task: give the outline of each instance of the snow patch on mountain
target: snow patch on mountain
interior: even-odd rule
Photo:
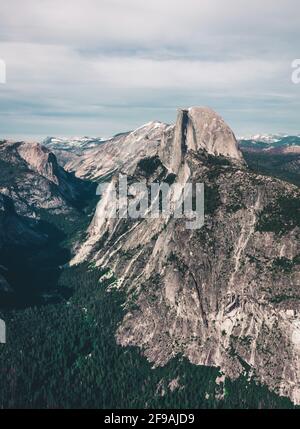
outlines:
[[[94,137],[90,137],[84,136],[82,137],[70,137],[72,138],[64,137],[48,137],[42,141],[42,145],[49,147],[51,149],[61,150],[88,149],[96,147],[111,138]]]

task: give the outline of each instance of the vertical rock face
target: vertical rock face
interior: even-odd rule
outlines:
[[[225,157],[230,159],[240,165],[244,164],[243,156],[238,147],[237,141],[232,131],[219,115],[209,108],[191,107],[192,108],[179,110],[175,127],[167,130],[164,135],[160,153],[161,158],[167,167],[176,175],[185,159],[185,156],[188,151],[192,151],[196,152],[200,150],[204,151],[212,155]]]
[[[116,284],[127,292],[126,314],[116,334],[118,342],[124,346],[132,345],[140,347],[148,359],[156,365],[163,365],[178,354],[186,356],[193,364],[220,367],[228,377],[236,378],[247,369],[270,388],[300,404],[300,338],[299,205],[300,193],[297,187],[270,177],[258,175],[247,169],[232,132],[220,117],[208,108],[192,108],[179,111],[176,125],[166,127],[156,154],[130,165],[131,179],[137,181],[143,180],[149,185],[156,181],[168,181],[172,172],[174,182],[205,183],[205,224],[201,230],[187,230],[185,219],[166,218],[116,219],[105,223],[103,215],[108,199],[104,198],[100,202],[87,239],[73,262],[90,259],[100,266],[110,269],[118,280]],[[145,163],[149,168],[143,169]]]
[[[16,211],[22,215],[34,217],[39,209],[51,210],[56,213],[64,212],[68,212],[70,208],[76,206],[80,197],[81,181],[75,178],[58,165],[55,155],[48,149],[34,142],[26,142],[0,141],[0,166],[1,170],[0,185],[0,192],[13,200]]]
[[[57,185],[59,184],[59,167],[56,160],[55,156],[49,150],[42,146],[37,143],[25,142],[18,146],[18,151],[20,155],[32,169],[46,178]]]
[[[169,170],[176,174],[178,174],[180,168],[184,162],[187,149],[186,142],[188,121],[188,116],[187,111],[183,110],[179,110],[177,118],[176,125],[164,133],[162,144],[160,150],[160,156],[162,160]]]
[[[218,156],[222,156],[230,158],[236,162],[243,163],[243,157],[238,147],[238,144],[233,132],[219,115],[209,108],[203,108],[193,107],[188,110],[187,114],[189,119],[189,124],[187,136],[187,144],[188,148],[193,150],[204,149],[210,154]]]
[[[133,172],[138,160],[158,154],[163,164],[172,172],[177,174],[185,161],[186,153],[190,151],[203,151],[211,155],[222,156],[239,165],[245,164],[242,154],[238,147],[237,141],[232,131],[219,115],[209,108],[192,107],[187,109],[179,109],[175,125],[170,125],[157,121],[150,122],[131,132],[120,134],[96,147],[91,149],[84,150],[81,156],[77,156],[65,164],[65,170],[74,171],[77,176],[97,180],[105,175],[109,175],[120,169]]]
[[[55,227],[50,224],[60,214],[64,222],[72,222],[81,216],[81,209],[85,207],[87,197],[93,193],[94,185],[87,184],[66,171],[58,164],[55,156],[50,150],[33,142],[0,141],[0,293],[1,309],[6,305],[30,305],[41,297],[42,290],[50,290],[55,284],[53,273],[58,269],[58,265],[66,262],[67,256],[59,256],[67,253],[60,251],[60,245],[61,235],[60,230],[62,226]],[[6,295],[12,290],[11,297]]]

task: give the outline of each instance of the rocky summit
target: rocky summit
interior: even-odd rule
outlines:
[[[192,151],[197,152],[203,150],[207,153],[212,155],[228,157],[233,161],[239,163],[243,163],[243,157],[240,151],[234,134],[221,117],[212,110],[208,108],[191,107],[193,108],[179,110],[176,125],[167,133],[164,136],[161,148],[161,157],[172,170],[176,173],[179,169],[186,151]]]
[[[278,394],[290,397],[294,403],[300,403],[300,386],[299,223],[299,188],[292,184],[256,172],[248,168],[234,134],[222,118],[209,108],[194,107],[179,110],[176,125],[169,125],[156,122],[148,124],[133,132],[119,136],[86,153],[76,168],[76,174],[116,182],[119,173],[127,174],[132,181],[144,181],[149,187],[153,182],[205,183],[205,221],[202,229],[190,230],[186,228],[184,219],[176,219],[171,214],[168,218],[124,219],[104,219],[105,207],[109,202],[105,195],[99,202],[85,241],[79,248],[71,264],[88,261],[107,270],[105,276],[115,278],[114,287],[126,293],[125,314],[116,332],[117,342],[123,346],[138,346],[150,362],[156,367],[165,365],[174,356],[185,356],[192,364],[219,367],[225,376],[235,379],[246,373]]]

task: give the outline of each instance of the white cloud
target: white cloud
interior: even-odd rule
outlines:
[[[175,46],[196,46],[212,38],[212,43],[228,37],[247,39],[251,42],[253,37],[263,35],[270,40],[288,37],[298,25],[299,2],[295,0],[263,0],[254,0],[250,2],[246,0],[186,0],[182,3],[171,0],[153,0],[149,3],[138,0],[66,0],[62,2],[58,0],[11,0],[7,2],[2,2],[0,8],[2,35],[12,40],[67,44],[78,47],[105,49],[107,43],[109,48],[132,47]]]
[[[258,129],[262,120],[261,108],[269,109],[273,112],[299,107],[299,89],[292,86],[290,79],[290,64],[292,59],[299,57],[298,17],[300,8],[298,0],[255,1],[237,0],[187,0],[183,2],[160,0],[145,2],[138,0],[33,0],[11,0],[0,4],[0,55],[7,63],[7,85],[1,86],[0,113],[0,127],[10,133],[28,132],[30,125],[35,133],[56,133],[54,125],[69,134],[72,128],[81,129],[84,134],[101,127],[108,131],[117,131],[151,119],[171,120],[175,106],[193,104],[211,104],[224,114],[228,113],[238,127],[249,114],[249,107],[257,113]],[[238,102],[241,107],[234,111],[231,104]],[[284,123],[275,125],[283,129]],[[272,123],[272,117],[265,120]]]

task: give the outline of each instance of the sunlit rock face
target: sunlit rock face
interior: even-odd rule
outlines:
[[[225,156],[238,164],[244,164],[243,157],[238,147],[237,141],[232,131],[219,115],[209,108],[192,107],[188,109],[179,109],[175,125],[170,125],[157,121],[147,123],[133,131],[118,135],[93,147],[87,146],[81,148],[80,157],[76,147],[76,153],[72,152],[71,160],[64,162],[64,168],[75,173],[79,177],[97,180],[105,175],[109,175],[120,169],[132,172],[139,160],[159,153],[162,162],[172,171],[178,171],[187,151],[205,151],[209,154]],[[50,149],[56,150],[53,142]],[[61,148],[58,143],[57,149]],[[69,151],[73,151],[72,146]]]
[[[27,164],[30,168],[54,183],[57,184],[59,183],[59,168],[55,157],[49,150],[37,143],[22,142],[18,147],[18,152],[22,159],[24,159]]]
[[[176,355],[184,355],[194,364],[220,367],[227,377],[236,378],[246,370],[274,391],[290,397],[295,403],[300,403],[300,351],[299,194],[298,187],[276,179],[256,174],[248,169],[239,150],[233,133],[220,117],[209,108],[193,108],[179,111],[176,125],[150,126],[146,134],[158,133],[156,138],[149,141],[148,151],[143,156],[139,131],[130,136],[130,148],[123,152],[126,159],[112,161],[109,170],[115,172],[110,182],[116,181],[119,172],[127,172],[132,180],[144,180],[149,185],[157,180],[184,183],[188,181],[205,184],[205,222],[203,228],[194,230],[187,229],[185,220],[172,217],[139,219],[105,219],[104,212],[109,200],[105,195],[99,203],[86,239],[72,263],[87,260],[110,270],[108,274],[116,277],[115,287],[121,288],[127,293],[126,314],[116,333],[117,342],[123,346],[138,346],[153,365],[164,365]],[[121,153],[111,142],[110,153]],[[96,174],[105,176],[108,168],[99,169]],[[135,159],[134,150],[139,152]]]
[[[161,149],[161,154],[162,158],[172,171],[177,173],[185,157],[186,152],[203,150],[212,155],[227,157],[236,162],[242,164],[244,163],[243,157],[238,147],[237,141],[232,131],[219,115],[215,113],[212,109],[204,107],[190,107],[192,108],[179,110],[175,127],[165,134]]]
[[[70,208],[77,204],[80,194],[80,181],[64,170],[57,162],[55,155],[48,149],[35,142],[30,142],[0,141],[0,166],[1,170],[0,185],[0,193],[9,197],[13,201],[16,212],[21,215],[33,217],[38,216],[39,210],[48,210],[56,214],[69,212]]]
[[[206,108],[192,107],[187,110],[186,113],[189,125],[187,133],[187,146],[188,148],[196,151],[200,149],[204,149],[210,154],[218,156],[219,155],[230,158],[238,162],[243,163],[243,157],[238,147],[237,141],[232,131],[222,118],[210,108]]]
[[[109,176],[119,169],[129,172],[133,170],[136,164],[140,159],[154,155],[157,151],[163,137],[163,133],[170,126],[158,121],[154,121],[143,125],[137,129],[133,131],[117,135],[92,149],[84,150],[81,155],[67,162],[64,167],[67,171],[71,171],[75,173],[77,177],[97,180],[106,175]]]
[[[59,247],[59,242],[63,233],[62,229],[81,215],[86,203],[86,193],[90,194],[90,190],[95,186],[84,182],[66,171],[59,165],[55,156],[50,150],[35,142],[23,141],[0,141],[0,294],[1,308],[18,303],[31,303],[31,297],[35,293],[32,278],[38,278],[39,264],[51,265],[56,263],[48,262]],[[46,275],[41,274],[40,289],[50,282]],[[64,225],[55,226],[50,223],[63,218]],[[57,240],[57,249],[53,248],[53,243]],[[9,292],[13,292],[11,297],[7,296]],[[68,261],[66,256],[64,261]]]

